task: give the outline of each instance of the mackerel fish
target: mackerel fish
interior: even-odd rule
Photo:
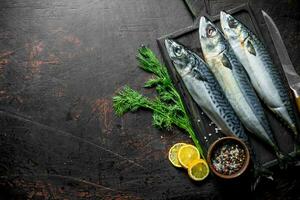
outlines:
[[[229,135],[233,135],[243,140],[243,141],[247,141],[248,139],[241,122],[234,111],[232,107],[224,95],[222,90],[218,83],[209,69],[206,63],[195,53],[189,50],[182,45],[174,41],[175,40],[165,39],[165,45],[169,56],[177,72],[180,76],[182,80],[188,91],[194,100],[199,106],[216,125],[221,129],[224,134]]]
[[[289,97],[288,90],[285,88],[283,80],[278,70],[274,65],[272,60],[267,50],[263,44],[253,32],[249,30],[246,26],[230,15],[222,11],[220,14],[221,27],[227,40],[231,46],[238,59],[246,70],[248,74],[252,84],[259,96],[269,109],[274,112],[277,116],[283,120],[293,132],[296,136],[298,134],[295,121],[295,114],[292,109],[292,105]]]

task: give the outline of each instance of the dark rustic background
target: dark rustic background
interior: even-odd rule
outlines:
[[[229,197],[239,199],[299,199],[300,189],[300,168],[294,167],[284,172],[275,170],[275,181],[261,184],[255,193],[251,193],[247,178],[232,182],[221,182],[212,177],[201,183],[192,182],[184,171],[173,168],[167,160],[168,149],[175,143],[180,141],[191,142],[188,137],[178,130],[170,132],[160,131],[151,126],[151,113],[142,111],[119,118],[113,114],[111,98],[121,86],[128,84],[150,96],[156,94],[151,90],[141,89],[142,83],[151,76],[137,68],[135,57],[136,51],[140,44],[147,44],[159,55],[156,38],[192,24],[193,18],[183,0],[43,0],[39,1],[27,0],[0,0],[0,195],[0,199],[152,199],[228,199]],[[299,2],[295,0],[268,1],[254,0],[249,2],[257,15],[262,7],[274,19],[280,30],[296,70],[300,73],[300,17]],[[214,14],[221,9],[229,9],[247,1],[231,0],[207,0],[205,5],[210,13]],[[203,0],[199,4],[203,10]]]

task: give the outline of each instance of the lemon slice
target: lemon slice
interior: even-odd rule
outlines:
[[[188,168],[189,166],[194,160],[199,159],[200,159],[200,155],[198,150],[195,146],[187,144],[179,148],[178,153],[178,158],[179,162],[184,168]]]
[[[178,160],[178,152],[179,148],[180,148],[185,145],[187,144],[184,143],[177,143],[175,144],[170,148],[168,157],[170,162],[176,167],[182,167]]]
[[[209,168],[205,160],[201,159],[197,159],[192,162],[188,169],[188,173],[190,177],[191,178],[196,181],[200,181],[204,179],[208,176],[209,172]]]

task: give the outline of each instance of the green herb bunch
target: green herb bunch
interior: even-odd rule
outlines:
[[[139,63],[139,67],[144,70],[155,75],[155,77],[150,79],[145,83],[144,87],[149,88],[155,87],[158,95],[156,98],[152,99],[144,96],[138,92],[132,89],[128,86],[126,86],[113,97],[113,107],[117,115],[120,116],[127,112],[134,112],[141,108],[151,110],[153,113],[152,117],[153,121],[153,125],[159,128],[165,128],[169,130],[173,127],[176,126],[184,130],[189,134],[199,151],[202,158],[204,158],[202,149],[193,129],[183,103],[179,94],[172,83],[171,79],[165,66],[162,65],[151,49],[143,46],[138,49],[137,59]]]

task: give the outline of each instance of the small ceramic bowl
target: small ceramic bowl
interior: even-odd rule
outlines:
[[[237,177],[243,174],[246,170],[249,164],[250,158],[249,151],[245,143],[236,137],[228,136],[217,140],[209,147],[208,152],[207,160],[212,172],[219,177],[225,179],[232,179]],[[223,158],[227,158],[230,157],[230,160],[234,160],[233,162],[229,162],[225,163]],[[235,157],[231,155],[240,155]],[[231,173],[228,172],[230,168]],[[240,157],[242,159],[236,159]],[[229,163],[235,163],[230,165]],[[239,167],[233,167],[237,165]],[[231,149],[228,151],[226,150]],[[243,161],[236,161],[241,160]]]

